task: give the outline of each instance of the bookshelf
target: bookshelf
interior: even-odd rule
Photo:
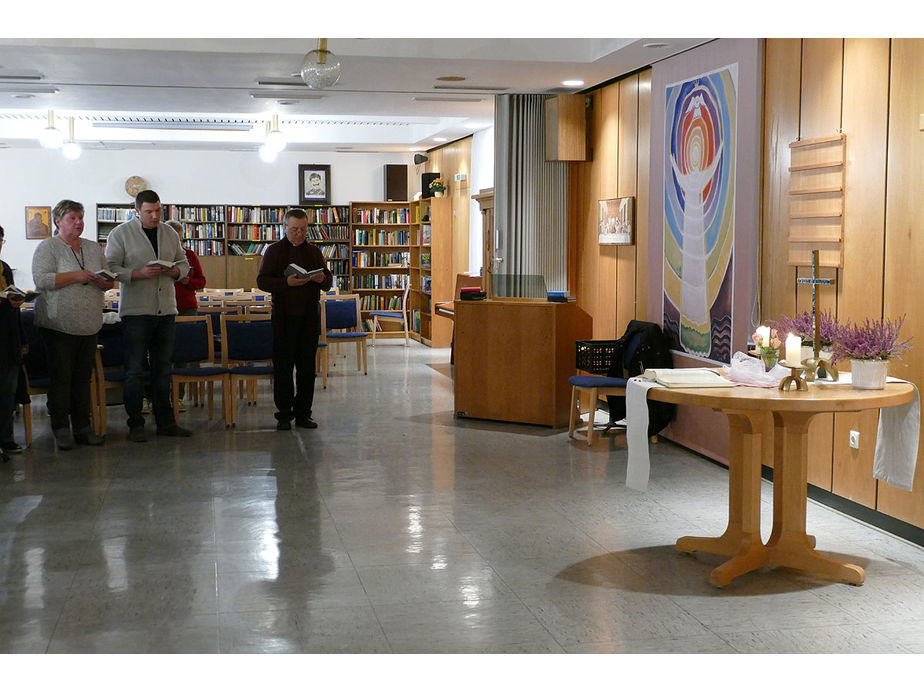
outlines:
[[[183,246],[194,251],[198,257],[207,281],[215,287],[226,283],[226,264],[225,260],[226,248],[225,238],[226,228],[224,221],[226,208],[222,205],[209,205],[171,204],[164,206],[165,219],[179,221],[183,228],[180,235]]]
[[[415,339],[428,346],[440,348],[450,346],[452,338],[452,324],[447,318],[434,316],[434,303],[453,300],[455,276],[453,262],[452,202],[449,197],[439,198],[424,198],[413,203],[412,214],[409,279],[411,288],[409,303],[411,321],[410,326]]]
[[[409,281],[411,218],[411,204],[407,202],[353,202],[350,206],[350,252],[351,290],[360,295],[363,324],[366,331],[374,330],[372,321],[368,314],[372,310],[399,310],[402,294]],[[381,332],[381,337],[403,336],[403,332]]]
[[[109,234],[116,226],[129,220],[134,217],[134,204],[106,203],[97,203],[96,208],[97,234],[97,241],[102,244],[105,244]]]

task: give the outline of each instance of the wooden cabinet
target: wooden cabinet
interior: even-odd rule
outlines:
[[[568,378],[575,373],[575,341],[592,338],[592,318],[575,303],[556,303],[526,299],[494,299],[481,301],[455,301],[455,412],[459,416],[560,427],[568,424],[570,393]]]
[[[451,345],[453,331],[452,321],[434,313],[434,304],[453,300],[456,273],[453,263],[452,201],[449,197],[420,199],[412,209],[414,221],[411,235],[410,296],[411,326],[415,339],[428,346],[443,348]]]
[[[360,295],[361,310],[365,330],[370,331],[375,328],[369,314],[372,310],[399,310],[404,289],[409,285],[410,237],[412,226],[411,207],[409,202],[353,202],[350,207],[351,273],[351,290]],[[381,332],[382,336],[404,336],[403,332]]]

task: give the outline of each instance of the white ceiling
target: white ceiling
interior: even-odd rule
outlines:
[[[46,126],[48,109],[55,109],[56,125],[67,134],[67,116],[75,117],[75,137],[84,147],[121,149],[126,147],[256,150],[262,141],[267,119],[276,112],[293,150],[400,151],[438,147],[437,136],[453,140],[492,125],[494,95],[508,93],[559,93],[585,90],[700,44],[709,39],[636,38],[501,38],[329,39],[328,47],[342,62],[342,77],[330,91],[311,91],[297,77],[305,53],[317,47],[317,38],[251,39],[216,38],[144,39],[0,39],[0,147],[36,147],[38,132]],[[568,79],[583,79],[584,87],[566,88],[560,83]],[[134,120],[133,127],[112,127],[115,120]],[[230,122],[224,130],[192,129],[217,125]],[[440,81],[440,77],[464,77],[463,81]]]

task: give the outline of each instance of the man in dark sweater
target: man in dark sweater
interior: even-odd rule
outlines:
[[[293,417],[297,426],[303,428],[316,428],[317,424],[311,419],[315,379],[315,360],[320,332],[319,305],[321,291],[331,289],[333,277],[319,248],[306,240],[308,218],[302,209],[290,209],[285,216],[285,237],[269,246],[264,254],[256,282],[260,289],[272,294],[273,353],[274,371],[274,400],[276,408],[277,430],[290,430]],[[307,271],[323,269],[323,273],[300,279],[293,275],[286,276],[285,271],[291,263]]]

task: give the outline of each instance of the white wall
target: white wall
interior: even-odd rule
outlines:
[[[2,258],[16,270],[16,283],[32,288],[31,263],[33,251],[40,241],[25,239],[25,206],[53,206],[62,199],[73,199],[85,205],[87,222],[84,237],[96,238],[95,213],[97,203],[129,203],[133,200],[124,190],[124,181],[133,174],[143,177],[165,203],[200,204],[295,204],[298,197],[298,164],[331,164],[331,204],[347,204],[351,201],[372,201],[384,199],[384,164],[409,164],[409,171],[413,171],[412,154],[360,154],[321,152],[283,152],[274,164],[264,164],[255,152],[177,151],[128,150],[124,151],[103,151],[85,150],[78,161],[67,161],[56,151],[37,149],[0,149],[0,224],[6,232]],[[409,198],[419,191],[420,180],[409,176]]]
[[[473,133],[471,171],[470,194],[474,195],[487,188],[492,188],[494,184],[494,131],[493,127]],[[470,206],[469,272],[473,274],[480,274],[483,262],[482,216],[477,201],[471,199]]]

